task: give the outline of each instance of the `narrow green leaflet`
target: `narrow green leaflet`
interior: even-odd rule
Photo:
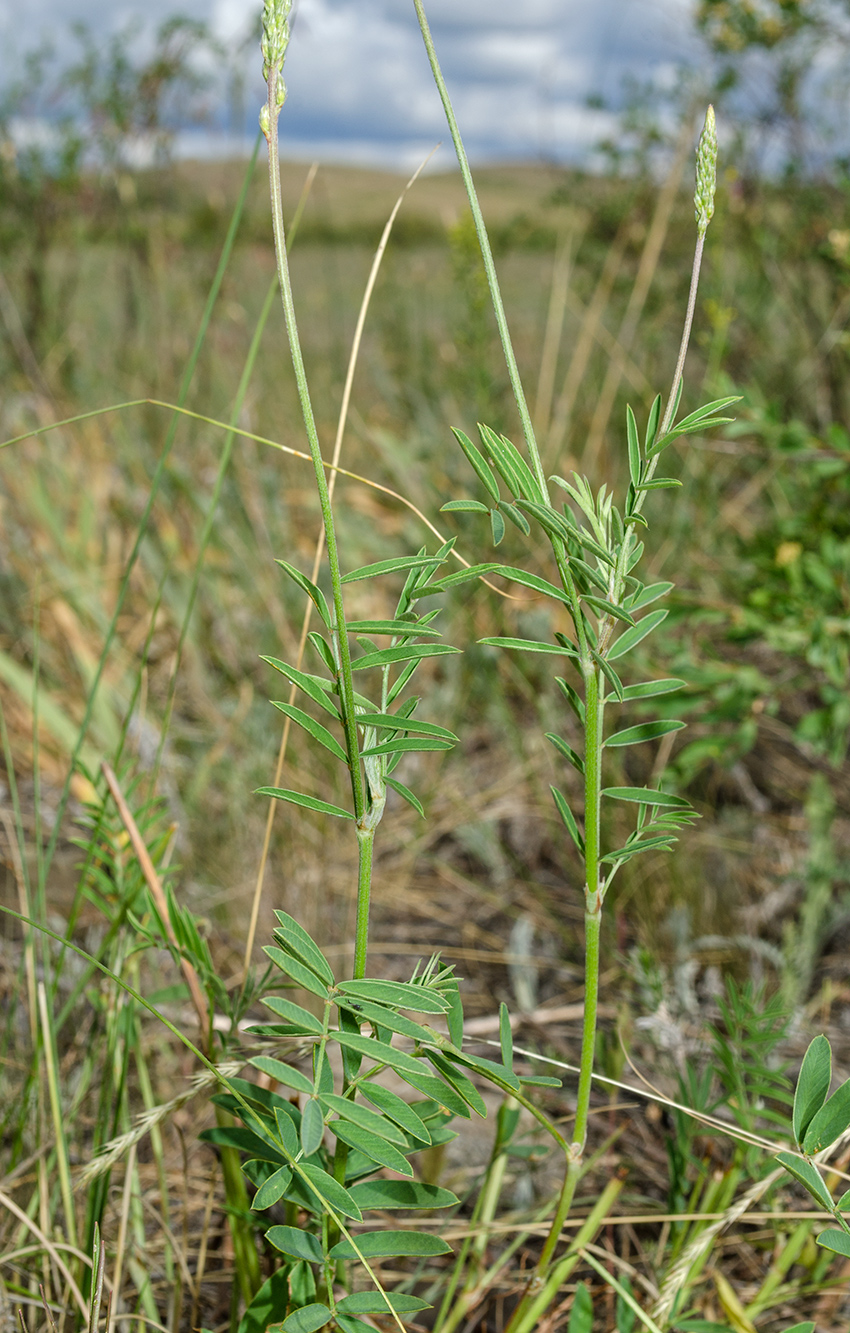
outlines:
[[[340,1031],[337,1035],[338,1044],[345,1046],[370,1059],[393,1068],[403,1076],[409,1073],[415,1076],[425,1072],[421,1061],[378,1040],[360,1035]]]
[[[592,606],[594,610],[603,616],[610,616],[631,626],[635,626],[635,622],[629,611],[605,599],[584,593],[582,597],[582,601]]]
[[[776,1159],[811,1195],[821,1207],[832,1213],[833,1203],[832,1198],[818,1170],[813,1164],[787,1152],[779,1152]]]
[[[685,727],[685,722],[669,719],[663,719],[655,721],[642,723],[612,734],[603,744],[607,747],[622,747],[658,739]]]
[[[413,1138],[425,1145],[431,1144],[431,1136],[424,1122],[415,1110],[397,1094],[367,1079],[360,1086],[361,1093]]]
[[[504,537],[506,529],[505,521],[499,509],[497,508],[490,511],[491,531],[494,546],[499,545]]]
[[[674,692],[685,687],[686,681],[675,678],[663,679],[625,686],[623,692],[625,701],[648,698]]]
[[[407,1037],[416,1042],[434,1042],[437,1038],[437,1034],[428,1028],[416,1023],[392,1009],[363,999],[356,999],[352,997],[339,997],[336,1001],[339,1006],[345,1004],[359,1024],[368,1021]]]
[[[539,641],[500,636],[478,639],[480,644],[508,649],[566,656],[577,658],[577,653],[560,645]]]
[[[310,1094],[313,1090],[312,1082],[299,1070],[275,1058],[261,1055],[251,1059],[250,1064],[268,1075],[279,1083],[301,1093]]]
[[[301,1260],[320,1264],[323,1259],[321,1244],[316,1236],[299,1228],[288,1226],[278,1225],[270,1228],[265,1234],[270,1243],[281,1252]]]
[[[487,1114],[487,1109],[482,1097],[475,1085],[444,1055],[433,1051],[428,1051],[428,1058],[445,1080],[454,1087],[460,1097],[475,1111],[484,1119]]]
[[[304,1031],[320,1035],[325,1031],[322,1023],[317,1017],[290,1001],[281,996],[267,996],[262,999],[263,1004],[288,1022],[301,1027]]]
[[[310,597],[317,609],[321,618],[326,626],[330,629],[334,623],[324,595],[321,589],[295,567],[281,558],[275,561],[303,591]]]
[[[640,492],[644,492],[664,489],[679,488],[683,485],[680,480],[672,478],[656,478],[640,485],[637,489]]]
[[[310,1163],[301,1163],[300,1171],[322,1200],[329,1204],[333,1210],[357,1221],[362,1221],[362,1213],[351,1193],[326,1172],[320,1168]]]
[[[549,785],[557,808],[563,822],[581,855],[585,855],[585,841],[579,830],[575,819],[564,795],[556,787]]]
[[[654,443],[658,430],[661,417],[662,397],[659,392],[653,401],[648,417],[644,445],[646,454]]]
[[[401,645],[368,653],[352,662],[352,670],[363,670],[390,665],[395,663],[419,661],[426,658],[457,654],[460,650],[452,645],[430,643]]]
[[[581,535],[559,512],[549,505],[527,499],[517,499],[517,507],[534,518],[549,536],[561,542],[566,543],[573,539],[581,540]],[[596,551],[597,547],[592,538],[588,538],[588,542],[583,544]]]
[[[570,604],[569,598],[565,592],[547,580],[534,574],[515,567],[501,566],[498,571],[500,576],[547,596],[569,606]]]
[[[827,1229],[816,1236],[816,1241],[819,1246],[845,1257],[850,1258],[850,1236],[842,1230],[834,1229]]]
[[[459,742],[459,737],[453,732],[446,728],[414,718],[407,718],[397,714],[369,713],[357,714],[358,725],[391,729],[401,732],[406,732],[443,739],[454,744]]]
[[[289,954],[273,946],[264,946],[264,951],[283,972],[300,985],[323,1000],[327,1000],[327,988],[311,969]]]
[[[423,819],[425,816],[425,810],[421,803],[414,793],[407,786],[392,778],[388,777],[385,779],[386,785],[390,787],[410,805]]]
[[[415,556],[410,557],[382,560],[356,569],[344,575],[341,580],[343,584],[362,580],[389,573],[433,567],[436,557]]]
[[[373,635],[387,635],[399,637],[413,636],[434,637],[440,637],[440,631],[431,628],[421,621],[403,620],[355,620],[346,622],[349,633]]]
[[[489,506],[480,501],[470,500],[448,501],[440,507],[440,513],[453,512],[464,512],[487,513],[491,512]]]
[[[318,1149],[322,1142],[324,1131],[324,1120],[321,1106],[315,1098],[311,1097],[305,1103],[302,1112],[300,1131],[301,1145],[305,1157],[311,1157]]]
[[[629,466],[631,481],[636,488],[640,484],[641,476],[641,459],[640,444],[636,419],[632,407],[627,405],[626,412],[627,435]]]
[[[377,1291],[363,1291],[346,1296],[337,1302],[336,1310],[343,1314],[385,1314],[389,1308],[399,1314],[412,1314],[431,1307],[429,1302],[417,1297],[402,1293],[390,1292],[383,1294]]]
[[[272,787],[262,787],[255,790],[254,794],[267,796],[318,812],[353,820],[354,816],[351,812],[303,793]]]
[[[318,946],[309,934],[291,915],[277,909],[274,914],[278,924],[273,933],[276,939],[289,951],[294,954],[330,986],[334,985],[335,978],[332,969]]]
[[[261,660],[271,666],[299,688],[321,707],[335,717],[339,719],[339,712],[331,696],[332,683],[316,676],[305,673],[290,666],[279,659],[269,656],[262,656]]]
[[[361,750],[361,758],[391,754],[435,752],[444,752],[453,748],[454,742],[444,740],[440,738],[422,736],[414,738],[410,737],[396,738]]]
[[[280,1151],[251,1130],[240,1126],[216,1126],[203,1131],[200,1136],[203,1141],[217,1146],[234,1147],[261,1161],[271,1162],[279,1166],[287,1165],[286,1157]]]
[[[676,423],[666,434],[655,441],[651,448],[647,449],[647,458],[659,452],[677,436],[699,430],[705,430],[720,424],[729,424],[734,418],[722,418],[714,415],[734,403],[741,401],[740,395],[732,395],[715,400],[696,410]]]
[[[823,1106],[828,1095],[832,1072],[831,1049],[828,1039],[822,1034],[815,1037],[809,1045],[802,1063],[795,1093],[793,1109],[793,1129],[795,1141],[801,1145],[814,1116]]]
[[[259,1187],[250,1206],[256,1211],[262,1211],[271,1207],[285,1196],[292,1179],[292,1173],[290,1167],[281,1167]]]
[[[385,1139],[348,1120],[339,1119],[331,1122],[330,1128],[338,1139],[361,1152],[375,1162],[404,1176],[413,1177],[413,1169],[403,1154],[394,1146]]]
[[[328,729],[302,710],[292,705],[279,701],[272,700],[272,705],[289,718],[297,723],[327,749],[338,758],[347,763],[346,752]]]
[[[316,1331],[325,1327],[332,1317],[332,1313],[328,1307],[323,1304],[315,1302],[302,1307],[288,1316],[280,1326],[282,1333],[316,1333]]]
[[[470,464],[484,486],[494,500],[498,502],[500,495],[498,483],[490,467],[476,446],[463,431],[452,428],[452,432],[460,445]]]
[[[546,738],[571,765],[583,776],[585,772],[585,764],[581,757],[560,737],[552,733],[545,733]]]
[[[493,463],[514,496],[540,502],[543,498],[538,484],[524,459],[517,449],[507,437],[498,435],[490,428],[480,423],[478,427],[483,446],[490,451]]]
[[[503,1001],[500,1005],[499,1026],[502,1063],[508,1070],[513,1070],[513,1041],[510,1015],[506,1004]]]
[[[510,1068],[481,1056],[477,1056],[459,1050],[442,1052],[443,1058],[452,1063],[461,1064],[474,1071],[478,1071],[491,1081],[497,1079],[518,1091],[520,1086],[519,1080]]]
[[[402,1130],[389,1119],[348,1098],[328,1093],[322,1095],[319,1099],[324,1106],[367,1131],[403,1148],[407,1148],[407,1140]],[[335,1121],[330,1127],[335,1130]]]
[[[374,1179],[353,1185],[348,1193],[361,1209],[392,1210],[435,1210],[455,1206],[459,1201],[456,1195],[444,1188],[418,1181],[409,1181]]]
[[[643,608],[667,594],[675,585],[669,582],[659,582],[654,584],[646,585],[640,588],[627,598],[625,604],[630,611],[635,611]]]
[[[365,1233],[356,1238],[357,1249],[366,1259],[390,1257],[432,1257],[452,1252],[449,1244],[437,1236],[421,1232],[397,1230]],[[351,1242],[347,1239],[339,1242],[331,1249],[329,1257],[334,1260],[352,1260],[358,1257]]]
[[[447,1012],[451,1006],[450,1001],[433,988],[414,984],[380,980],[357,980],[340,982],[337,988],[341,994],[375,1001],[384,1004],[397,1006],[414,1011],[436,1014]]]
[[[499,501],[499,509],[525,536],[529,536],[531,531],[530,525],[525,517],[517,507],[515,502]]]
[[[842,1084],[813,1116],[804,1136],[802,1147],[807,1156],[811,1156],[834,1143],[839,1136],[850,1126],[850,1079]]]
[[[594,648],[591,648],[591,657],[594,662],[600,669],[607,680],[612,687],[619,701],[623,703],[623,696],[624,690],[621,680],[607,659],[599,654]],[[627,631],[628,634],[633,631]]]
[[[659,609],[646,615],[635,625],[625,630],[608,650],[607,656],[609,660],[615,660],[631,650],[661,624],[668,614],[667,610]]]
[[[585,725],[585,707],[584,703],[573,686],[561,677],[556,677],[556,682],[572,710],[578,719],[583,729]]]
[[[275,1107],[274,1112],[275,1125],[279,1139],[287,1155],[293,1159],[298,1153],[298,1141],[293,1121],[288,1113],[279,1107]]]
[[[398,1071],[407,1083],[443,1108],[447,1113],[461,1116],[467,1119],[471,1119],[471,1111],[464,1100],[452,1085],[421,1068],[419,1071],[410,1070]]]
[[[470,566],[452,573],[430,583],[417,591],[417,598],[420,598],[445,591],[477,578],[500,571],[502,567],[499,562],[488,562]]]
[[[646,788],[624,787],[603,788],[602,795],[612,798],[650,806],[686,809],[691,809],[688,801],[665,792]]]

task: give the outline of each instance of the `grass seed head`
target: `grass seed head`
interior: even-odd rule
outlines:
[[[281,73],[290,36],[289,19],[293,0],[265,0],[263,12],[261,46],[263,58],[263,76],[267,83],[275,75],[274,91],[275,109],[278,114],[286,99],[286,87]],[[263,105],[260,114],[260,127],[267,139],[270,131],[270,116],[268,103]]]
[[[714,107],[709,105],[706,114],[704,126],[699,141],[697,151],[696,186],[694,200],[699,234],[703,237],[713,215],[716,184],[717,141]]]

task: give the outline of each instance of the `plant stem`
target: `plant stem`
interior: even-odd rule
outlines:
[[[567,1152],[564,1179],[555,1214],[526,1292],[506,1329],[506,1333],[517,1333],[533,1302],[536,1308],[539,1295],[546,1285],[552,1258],[570,1210],[582,1169],[588,1123],[597,1027],[601,920],[603,891],[600,881],[601,762],[604,708],[604,684],[597,669],[585,671],[586,711],[585,738],[585,982],[584,1018],[576,1112],[572,1142]]]
[[[353,977],[357,980],[365,978],[367,955],[373,850],[375,830],[358,828],[358,849],[359,853],[357,906],[355,936],[355,953]]]
[[[334,639],[338,664],[338,678],[354,805],[355,818],[359,821],[365,813],[366,800],[358,747],[350,650],[346,629],[337,541],[324,464],[303,359],[297,325],[287,255],[281,199],[278,136],[277,126],[279,111],[277,100],[278,71],[272,65],[268,78],[268,100],[269,124],[267,136],[272,219],[279,283],[293,366],[321,508],[332,584],[335,619]]]
[[[434,78],[444,110],[464,182],[478,238],[507,369],[532,467],[545,501],[549,498],[548,488],[531,418],[515,357],[490,244],[465,149],[449,95],[439,63],[422,0],[413,0],[414,5]]]
[[[539,1327],[540,1320],[557,1295],[564,1282],[579,1262],[578,1248],[591,1241],[622,1190],[623,1182],[616,1178],[609,1180],[592,1211],[577,1233],[567,1253],[550,1272],[544,1285],[535,1292],[527,1292],[505,1329],[505,1333],[529,1333]]]

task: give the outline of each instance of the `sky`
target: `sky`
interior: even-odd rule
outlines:
[[[682,61],[698,65],[701,52],[691,24],[692,0],[513,0],[425,0],[435,42],[470,154],[479,160],[534,158],[576,162],[614,128],[612,112],[588,106],[588,98],[601,95],[611,107],[620,103],[626,77],[669,85]],[[408,167],[447,135],[411,0],[297,0],[285,73],[289,96],[280,126],[285,151],[292,155]],[[176,12],[207,21],[246,74],[244,116],[233,110],[233,98],[220,98],[222,128],[253,138],[254,117],[262,92],[255,46],[246,43],[260,7],[240,0],[11,0],[0,0],[0,79],[20,66],[20,56],[43,40],[51,40],[59,58],[73,59],[76,46],[70,25],[83,21],[97,38],[136,23],[140,48],[158,23]]]

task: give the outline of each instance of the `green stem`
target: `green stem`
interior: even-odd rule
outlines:
[[[609,1181],[588,1217],[576,1234],[567,1254],[552,1269],[543,1286],[526,1294],[505,1329],[505,1333],[530,1333],[538,1327],[543,1315],[557,1296],[563,1285],[580,1260],[578,1249],[592,1240],[622,1190],[623,1182],[615,1177]]]
[[[360,820],[367,808],[358,747],[350,650],[346,628],[337,540],[325,469],[300,344],[289,272],[281,198],[277,123],[280,109],[277,104],[278,71],[272,66],[268,78],[268,100],[269,126],[267,135],[272,219],[279,284],[296,383],[321,507],[332,584],[335,619],[334,641],[339,665],[338,680],[356,820]]]
[[[601,673],[594,669],[585,673],[586,698],[585,747],[585,928],[585,997],[583,1031],[576,1111],[572,1143],[567,1152],[564,1179],[555,1214],[527,1290],[505,1332],[515,1333],[527,1318],[530,1307],[538,1308],[541,1291],[546,1288],[552,1259],[570,1210],[582,1170],[589,1115],[597,1027],[602,893],[600,878],[601,761],[604,708],[604,691],[601,681]]]
[[[413,1],[434,78],[444,110],[464,182],[478,238],[507,369],[532,467],[545,501],[549,499],[548,487],[538,448],[531,418],[515,357],[490,244],[465,149],[449,95],[439,63],[422,0]]]
[[[366,977],[370,903],[374,837],[374,829],[357,829],[359,855],[357,908],[355,939],[354,979],[358,980]]]

